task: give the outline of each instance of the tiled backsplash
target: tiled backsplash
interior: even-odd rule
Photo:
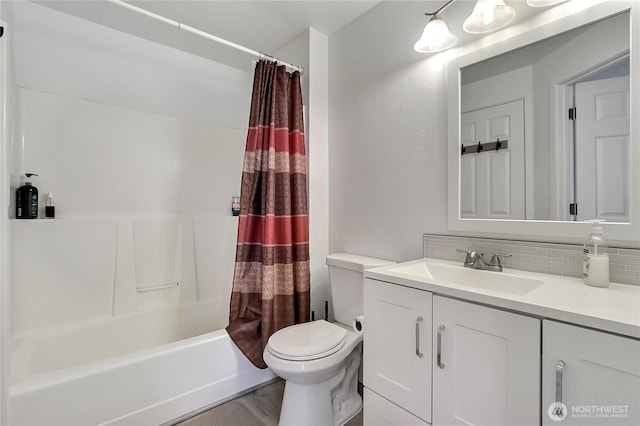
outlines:
[[[424,234],[423,247],[423,257],[464,262],[465,254],[456,252],[456,248],[484,252],[488,258],[493,254],[498,253],[511,254],[512,257],[503,259],[503,265],[507,268],[572,277],[582,277],[582,256],[583,246],[574,244],[564,244],[481,238]],[[623,284],[640,285],[640,250],[632,249],[610,248],[610,281]]]

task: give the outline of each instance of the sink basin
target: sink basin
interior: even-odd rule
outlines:
[[[515,295],[525,295],[543,284],[544,280],[513,275],[503,272],[497,272],[478,270],[460,266],[426,262],[419,262],[388,269],[389,272],[409,276],[416,279],[432,281],[434,284],[445,283],[465,286],[473,288],[495,291]]]

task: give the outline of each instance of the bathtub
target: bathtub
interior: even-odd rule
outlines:
[[[212,302],[197,302],[170,308],[165,308],[50,330],[42,330],[23,335],[12,342],[11,372],[9,398],[10,425],[159,425],[206,407],[217,404],[275,378],[271,371],[257,369],[239,352],[224,329],[226,317],[221,325],[220,306]]]

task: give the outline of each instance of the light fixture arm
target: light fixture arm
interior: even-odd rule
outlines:
[[[449,1],[439,8],[439,9],[432,13],[430,12],[425,12],[425,15],[428,16],[433,16],[432,20],[433,19],[438,19],[438,16],[440,12],[441,12],[453,2],[455,0],[449,0]]]

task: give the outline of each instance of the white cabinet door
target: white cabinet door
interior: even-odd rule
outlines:
[[[363,420],[364,426],[393,426],[397,425],[408,426],[428,426],[428,423],[422,420],[370,390],[366,387],[364,390],[364,411]]]
[[[433,426],[448,425],[540,425],[540,321],[533,318],[442,297],[433,296]]]
[[[400,406],[425,421],[431,422],[431,344],[432,294],[428,292],[373,280],[366,278],[364,289],[364,314],[365,318],[364,351],[364,386]],[[369,409],[365,404],[365,411]]]
[[[543,398],[542,403],[543,425],[597,425],[601,426],[616,425],[632,425],[636,426],[640,424],[640,341],[552,321],[544,320],[543,325]],[[556,408],[556,398],[564,404],[561,411],[554,414],[552,406]]]

